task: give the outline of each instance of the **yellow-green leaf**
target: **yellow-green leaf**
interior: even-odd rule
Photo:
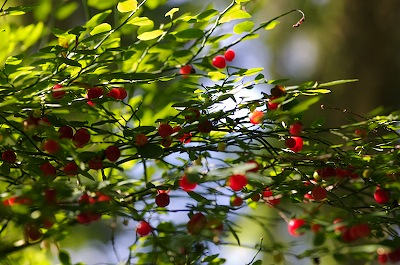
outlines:
[[[251,18],[251,15],[245,11],[240,9],[240,7],[238,4],[237,6],[233,8],[227,12],[221,17],[220,22],[221,23],[225,23],[229,22],[233,20],[249,18]]]
[[[226,74],[223,73],[218,71],[211,71],[213,72],[209,72],[208,75],[212,81],[218,81],[222,80],[226,78]]]
[[[159,29],[157,30],[156,30],[145,32],[139,35],[138,38],[139,39],[143,41],[151,40],[156,38],[162,35],[164,32],[165,31]]]
[[[146,17],[134,17],[134,18],[127,22],[127,24],[130,24],[138,26],[153,26],[154,24],[154,22],[148,18]]]
[[[135,0],[126,0],[128,1],[123,1],[119,2],[117,6],[117,10],[122,13],[129,12],[130,12],[136,9],[137,7],[137,1]]]
[[[244,21],[234,26],[233,30],[236,34],[240,34],[244,32],[249,32],[253,29],[254,25],[254,22],[250,21]]]
[[[92,34],[92,36],[97,34],[110,31],[112,28],[110,24],[106,23],[102,23],[100,24],[93,29],[90,33],[91,36]]]
[[[276,20],[273,20],[269,22],[264,28],[267,30],[271,30],[275,28],[279,23],[280,25],[280,22]]]
[[[165,17],[169,16],[171,18],[171,20],[174,14],[175,13],[179,11],[179,8],[173,8],[165,14]]]

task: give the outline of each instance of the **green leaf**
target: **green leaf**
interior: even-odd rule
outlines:
[[[254,265],[262,265],[262,260],[258,260],[253,263],[251,264]]]
[[[233,29],[234,33],[239,34],[241,34],[245,32],[249,32],[253,29],[254,25],[254,22],[250,21],[244,21],[235,25]]]
[[[227,225],[229,230],[232,234],[236,240],[238,245],[240,246],[241,244],[240,245],[240,240],[236,232],[233,228],[228,222]]]
[[[173,8],[165,14],[165,17],[169,16],[172,20],[174,13],[178,12],[179,10],[179,8]]]
[[[165,31],[159,29],[157,30],[156,30],[145,32],[141,34],[137,37],[138,39],[144,41],[151,40],[157,38],[163,34],[164,32]]]
[[[10,7],[2,12],[4,13],[2,14],[9,15],[22,15],[31,10],[36,6],[17,6],[15,7]]]
[[[134,17],[134,18],[127,22],[127,24],[130,24],[138,26],[154,26],[154,22],[148,18],[146,17]]]
[[[100,24],[93,29],[90,33],[90,35],[93,35],[91,36],[105,32],[107,32],[111,30],[112,28],[110,24],[106,23],[102,23]]]
[[[187,29],[179,32],[175,34],[175,37],[183,39],[197,39],[203,37],[204,33],[203,30],[202,30],[195,28],[190,28],[192,29]]]
[[[235,20],[240,19],[251,18],[251,15],[245,11],[241,9],[240,5],[237,5],[224,14],[221,18],[219,22],[222,23],[226,23]]]
[[[213,81],[218,81],[222,80],[226,78],[226,74],[223,73],[218,71],[212,71],[208,73],[209,78]]]
[[[58,257],[60,262],[61,262],[62,265],[72,265],[70,256],[68,252],[64,250],[60,250],[59,253]]]
[[[85,26],[89,28],[92,28],[101,23],[111,14],[111,10],[107,10],[103,12],[95,15],[88,21],[86,22]],[[70,32],[70,33],[74,34],[71,32]]]
[[[61,61],[61,62],[66,64],[72,66],[82,67],[80,63],[70,59],[62,57],[59,57],[58,60]]]
[[[318,97],[312,97],[310,98],[305,100],[299,103],[293,107],[291,108],[290,113],[293,115],[295,115],[303,112],[309,108],[312,105],[318,102],[321,99]]]
[[[189,196],[198,202],[205,203],[209,202],[208,201],[206,198],[199,194],[195,192],[191,191],[190,191],[188,192],[187,192]]]
[[[144,158],[151,158],[156,159],[162,157],[163,153],[164,155],[164,150],[160,145],[154,144],[148,144],[140,148],[139,146],[137,149],[139,154]]]
[[[343,84],[354,82],[356,82],[359,80],[357,79],[349,79],[345,80],[338,80],[330,82],[319,84],[317,85],[318,89],[320,87],[326,87],[338,85]]]
[[[129,12],[130,12],[136,9],[137,7],[137,1],[135,0],[126,0],[128,1],[123,1],[118,3],[117,8],[118,11],[122,13]]]
[[[313,240],[313,245],[315,246],[319,246],[325,243],[326,239],[326,237],[324,233],[322,232],[317,232],[314,237]]]
[[[273,21],[269,21],[265,26],[264,29],[267,30],[271,30],[275,28],[279,23],[280,25],[280,22],[276,20],[271,20]]]

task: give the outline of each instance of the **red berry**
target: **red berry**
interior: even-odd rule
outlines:
[[[311,192],[311,194],[314,200],[319,201],[325,199],[327,197],[327,193],[326,189],[320,186],[318,186],[314,188]]]
[[[235,191],[239,191],[243,189],[247,184],[248,183],[247,178],[245,175],[239,174],[235,174],[230,176],[229,175],[228,181],[227,183],[230,188]]]
[[[61,148],[58,142],[52,139],[48,139],[44,141],[43,145],[43,149],[50,154],[54,154],[58,152]]]
[[[367,131],[364,129],[356,129],[354,133],[361,138],[365,138],[367,135]]]
[[[105,154],[105,156],[109,161],[114,162],[118,160],[121,154],[120,150],[117,146],[113,145],[111,145],[106,148],[104,152]]]
[[[195,189],[197,185],[198,184],[194,182],[190,182],[187,177],[186,175],[183,175],[179,182],[179,186],[185,191],[191,191]]]
[[[267,204],[274,206],[279,204],[281,199],[278,197],[274,196],[273,191],[272,192],[269,188],[265,188],[262,194],[263,198]]]
[[[10,150],[7,150],[2,153],[2,160],[10,163],[15,163],[16,161],[16,155],[14,151]]]
[[[351,227],[349,230],[350,233],[352,238],[356,239],[369,236],[371,232],[370,226],[368,224],[364,223],[359,223],[361,224],[357,224]]]
[[[57,204],[57,191],[54,189],[46,189],[44,192],[44,194],[45,202],[50,205],[55,204]]]
[[[256,110],[252,112],[249,117],[251,123],[254,124],[260,124],[263,120],[264,115],[262,111],[261,111]]]
[[[317,170],[318,175],[322,178],[325,179],[332,177],[335,177],[337,173],[337,169],[336,169],[332,167],[325,167],[325,168]]]
[[[302,123],[300,122],[296,122],[292,124],[289,127],[289,133],[292,135],[296,136],[300,135],[303,128]]]
[[[377,203],[381,204],[385,204],[389,202],[391,196],[390,191],[382,189],[378,187],[374,193],[374,198]]]
[[[200,116],[200,111],[198,109],[194,108],[187,108],[183,113],[187,122],[192,122],[198,120],[199,120]]]
[[[37,241],[41,239],[43,234],[42,233],[40,229],[40,228],[35,225],[31,224],[28,224],[25,228],[25,232],[26,238],[27,238],[29,242],[33,242]]]
[[[63,170],[66,176],[73,176],[77,174],[78,172],[78,168],[77,164],[73,161],[72,162],[68,162],[68,163],[64,165],[64,169]]]
[[[200,122],[197,127],[198,131],[202,133],[210,133],[212,131],[213,127],[213,125],[211,121],[207,120]]]
[[[299,232],[298,230],[306,224],[306,221],[303,219],[291,219],[288,224],[288,231],[290,235],[295,236],[300,236],[304,234],[304,232]]]
[[[173,133],[173,127],[172,129],[171,125],[163,123],[164,124],[160,124],[160,126],[158,128],[158,134],[163,138],[165,138],[169,136]]]
[[[233,61],[233,60],[235,57],[235,52],[233,50],[229,49],[224,53],[224,56],[225,60],[229,62]]]
[[[52,92],[51,94],[54,99],[58,100],[62,99],[65,95],[66,92],[63,89],[63,85],[57,84],[52,87]]]
[[[342,233],[346,230],[347,230],[346,224],[345,226],[342,222],[344,221],[340,218],[336,218],[333,222],[334,226],[334,231],[337,233]]]
[[[84,193],[79,197],[78,202],[80,205],[85,204],[90,204],[92,198],[88,193]]]
[[[291,137],[286,139],[285,142],[285,146],[294,152],[299,152],[303,147],[303,141],[301,137],[293,136]]]
[[[107,94],[107,96],[112,97],[116,99],[118,99],[120,95],[120,92],[118,88],[112,88]]]
[[[167,148],[171,146],[172,142],[172,139],[169,135],[169,137],[162,139],[161,143],[163,147]]]
[[[238,207],[242,205],[243,203],[243,199],[241,197],[237,196],[232,196],[230,200],[230,205],[233,206]]]
[[[56,174],[56,169],[50,162],[46,162],[42,164],[39,167],[43,175],[43,176],[48,177],[54,177]]]
[[[388,262],[388,255],[386,254],[382,254],[378,255],[378,262],[381,264],[387,264]]]
[[[157,206],[161,207],[165,207],[169,205],[170,201],[170,197],[167,193],[163,192],[158,194],[157,194],[155,198],[155,202],[157,205]]]
[[[181,77],[186,78],[190,77],[188,75],[193,73],[195,72],[193,67],[190,65],[185,65],[180,68],[179,73],[183,76]]]
[[[102,160],[98,157],[95,157],[88,161],[88,163],[89,169],[98,170],[99,170],[103,168],[103,164]]]
[[[144,134],[137,134],[135,137],[135,139],[136,145],[140,147],[145,146],[148,142],[148,137]]]
[[[226,61],[224,57],[220,55],[217,56],[212,59],[212,65],[217,68],[221,68],[221,69],[226,67]]]
[[[152,227],[148,224],[149,223],[145,221],[141,221],[137,224],[136,228],[136,232],[141,236],[145,236],[151,233],[152,229]]]
[[[296,140],[294,138],[290,137],[291,138],[287,138],[285,141],[285,146],[288,148],[294,148],[296,144]]]
[[[91,215],[86,212],[83,212],[79,213],[76,217],[76,218],[78,222],[78,223],[83,224],[89,224],[92,220]]]
[[[111,201],[111,197],[99,191],[97,191],[96,194],[96,202],[107,202]]]
[[[192,234],[198,234],[207,224],[207,218],[201,213],[197,213],[192,216],[191,217],[187,224],[187,228],[189,233]]]
[[[60,127],[58,131],[60,139],[72,139],[73,137],[73,130],[70,126],[66,125],[64,125]]]
[[[120,87],[118,88],[117,88],[119,92],[119,97],[118,95],[117,99],[122,100],[126,98],[127,96],[127,92],[125,88]]]
[[[40,119],[38,118],[36,118],[32,116],[30,116],[30,117],[23,121],[23,126],[26,131],[34,129],[37,126]]]
[[[268,99],[267,106],[269,110],[274,110],[278,108],[280,104],[279,102],[275,102],[275,100],[279,97],[272,96]]]
[[[101,97],[103,94],[103,89],[100,87],[91,87],[93,88],[89,88],[87,92],[87,99],[91,100],[92,99]]]
[[[90,140],[90,135],[89,131],[85,128],[79,128],[75,133],[72,139],[75,146],[75,147],[80,148],[86,145]]]

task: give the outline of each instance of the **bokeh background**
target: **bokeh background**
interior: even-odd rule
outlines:
[[[279,24],[274,30],[262,32],[261,37],[234,47],[237,55],[235,62],[243,67],[265,67],[264,74],[271,79],[289,79],[287,85],[296,84],[312,80],[323,82],[340,79],[349,79],[358,78],[358,82],[335,87],[330,95],[325,96],[322,101],[324,105],[339,109],[345,109],[350,112],[367,117],[372,114],[383,113],[399,108],[400,85],[400,1],[393,0],[251,0],[245,8],[252,14],[256,24],[293,9],[301,9],[306,15],[306,20],[300,28],[291,28],[300,19],[299,14],[295,13],[281,19]],[[84,24],[85,18],[98,11],[94,7],[107,7],[117,4],[117,0],[37,0],[38,7],[27,16],[15,17],[15,23],[26,24],[32,20],[41,21],[53,27],[65,29]],[[92,264],[116,264],[117,258],[110,243],[111,229],[108,220],[85,227],[76,227],[69,238],[61,243],[63,248],[70,250],[74,262],[80,260]],[[266,239],[270,236],[252,223],[251,219],[243,217],[248,214],[267,215],[279,219],[269,207],[260,207],[255,211],[243,211],[238,215],[237,222],[244,227],[241,234],[243,245],[251,248],[239,248],[222,247],[218,249],[223,257],[229,257],[231,265],[248,263],[257,251],[253,247],[262,234]],[[182,12],[188,11],[199,12],[211,4],[221,11],[230,1],[226,0],[205,1],[175,0],[165,1],[149,0],[145,13],[154,19],[158,17],[161,22],[166,12],[173,7],[179,7]],[[120,258],[127,257],[127,248],[132,242],[130,234],[134,234],[134,226],[116,227],[115,247]],[[316,105],[314,113],[315,117],[304,117],[313,120],[316,116],[326,115],[332,124],[342,124],[349,114],[336,110],[322,110]],[[278,223],[273,236],[276,241],[284,241],[288,237],[283,223]],[[312,264],[311,260],[302,260],[294,263],[288,255],[285,264]],[[8,1],[7,5],[32,4],[32,1]],[[270,254],[264,258],[264,264],[276,264]],[[320,264],[336,264],[333,260],[327,259]],[[37,44],[37,48],[47,40],[44,39]],[[160,8],[155,8],[161,3],[167,3]],[[85,2],[93,7],[86,8]],[[0,26],[4,23],[0,17]],[[65,16],[69,12],[73,16]],[[185,203],[178,201],[174,203]]]

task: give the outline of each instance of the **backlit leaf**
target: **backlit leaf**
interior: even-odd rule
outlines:
[[[144,41],[151,40],[157,38],[163,34],[165,32],[162,30],[153,30],[155,31],[151,31],[145,32],[139,35],[137,38]]]
[[[250,21],[244,21],[234,26],[233,30],[236,34],[240,34],[245,32],[249,32],[253,29],[254,25],[254,22]]]
[[[118,11],[122,13],[129,12],[130,12],[136,9],[137,7],[137,1],[135,0],[126,0],[128,1],[123,1],[118,3],[117,8]]]

